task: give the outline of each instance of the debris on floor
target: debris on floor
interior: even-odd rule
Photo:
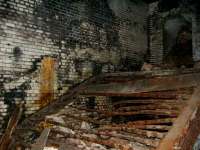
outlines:
[[[126,76],[122,74],[110,74],[110,76],[106,75],[100,80],[93,81],[85,85],[85,88],[80,90],[79,94],[75,96],[72,94],[73,100],[61,108],[55,113],[49,113],[50,109],[46,109],[45,114],[42,120],[39,112],[37,115],[39,124],[35,124],[34,131],[36,134],[35,138],[27,134],[30,130],[23,129],[26,136],[25,140],[31,141],[31,145],[25,145],[33,150],[51,149],[66,150],[64,149],[76,150],[164,150],[168,148],[181,148],[175,144],[185,145],[187,143],[185,147],[186,149],[190,145],[184,140],[191,136],[191,140],[194,140],[196,136],[194,133],[193,128],[191,124],[198,124],[200,119],[198,114],[200,113],[198,104],[199,90],[197,82],[189,82],[200,75],[197,73],[193,73],[187,72],[184,74],[177,74],[173,73],[169,74],[160,74],[149,76],[141,74],[132,79],[132,76]],[[174,139],[169,137],[174,136]],[[163,149],[163,144],[165,148]]]

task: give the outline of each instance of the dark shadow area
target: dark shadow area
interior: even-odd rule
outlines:
[[[187,68],[193,67],[193,61],[192,42],[192,27],[191,23],[186,20],[182,17],[174,17],[176,18],[171,18],[166,21],[164,27],[164,45],[165,53],[164,60],[164,64],[167,64],[171,66],[172,67],[183,67],[183,66]]]

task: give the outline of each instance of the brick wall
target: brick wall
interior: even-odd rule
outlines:
[[[88,0],[86,1],[76,0],[0,0],[0,87],[1,91],[0,98],[0,126],[5,125],[11,112],[17,103],[22,102],[25,104],[24,113],[24,117],[43,107],[44,95],[52,91],[51,98],[56,98],[67,90],[71,86],[81,81],[90,76],[98,74],[102,72],[112,72],[120,70],[134,70],[143,60],[143,55],[145,54],[147,42],[146,31],[147,4],[141,3],[133,3],[128,0],[123,0],[123,9],[117,12],[121,6],[114,3],[114,0]],[[49,78],[54,81],[43,81]],[[42,61],[46,59],[51,59],[51,61]],[[44,75],[49,73],[53,74],[49,76]],[[47,84],[47,87],[42,86],[41,84]]]
[[[144,60],[144,55],[146,55],[147,47],[147,27],[148,9],[148,5],[144,3],[141,2],[143,1],[135,1],[135,3],[134,4],[129,1],[113,0],[109,0],[109,4],[110,8],[114,11],[114,13],[120,21],[119,34],[118,32],[119,38],[119,43],[122,45],[123,49],[122,51],[126,60],[126,66],[130,68],[138,69],[143,62]]]
[[[150,63],[155,64],[162,64],[163,58],[163,24],[161,14],[159,10],[158,3],[159,2],[154,2],[149,5],[149,15],[148,20],[149,20],[148,24],[149,36],[149,45],[150,57],[149,59]]]

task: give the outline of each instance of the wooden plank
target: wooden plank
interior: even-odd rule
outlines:
[[[144,71],[128,72],[119,72],[109,73],[105,73],[101,76],[105,78],[106,77],[133,77],[133,79],[137,78],[140,77],[138,78],[144,77],[142,78],[153,77],[158,77],[171,76],[183,74],[188,74],[199,73],[200,71],[200,69],[194,68],[196,69],[192,68],[188,68],[190,69],[174,69],[176,70],[168,69],[160,70]]]
[[[84,95],[95,95],[114,96],[132,96],[136,93],[141,93],[159,91],[163,91],[181,89],[186,88],[193,87],[197,86],[198,82],[200,82],[200,77],[199,79],[200,73],[195,73],[197,74],[187,74],[183,75],[166,77],[158,78],[154,78],[138,80],[134,82],[122,83],[102,84],[98,84],[88,85],[87,88],[85,88],[81,94]]]
[[[163,104],[173,105],[177,105],[182,106],[180,105],[185,105],[186,101],[179,100],[173,99],[138,99],[140,100],[136,99],[129,99],[127,100],[122,100],[114,102],[113,101],[113,106],[121,106],[119,107],[128,106],[126,105],[130,106],[139,104],[142,105],[153,105],[160,104],[163,105],[161,104],[165,105]]]
[[[33,144],[31,150],[43,150],[46,145],[50,131],[52,129],[48,128],[45,128],[42,132],[39,138],[37,139],[35,144]]]
[[[66,138],[72,138],[79,139],[85,141],[92,142],[90,143],[95,143],[107,146],[113,148],[127,150],[132,150],[132,148],[130,144],[129,145],[129,141],[122,139],[121,139],[118,137],[113,136],[111,139],[111,137],[108,139],[99,138],[98,136],[94,136],[96,135],[91,133],[86,133],[90,131],[85,132],[81,131],[76,131],[76,134],[73,134],[68,132],[68,133],[56,130],[55,131],[55,132],[60,134],[64,136],[66,136]]]
[[[185,138],[181,139],[181,141],[179,145],[179,146],[181,149],[182,150],[192,150],[195,142],[197,141],[197,137],[199,136],[200,132],[200,108],[198,108],[198,110],[193,113],[193,116],[188,126],[189,126],[187,130],[187,132],[184,137]]]
[[[161,116],[177,117],[179,113],[179,111],[173,110],[164,109],[160,110],[161,109],[157,109],[155,110],[141,110],[137,111],[123,112],[114,112],[116,111],[110,112],[102,112],[104,111],[100,112],[104,115],[103,116],[107,117],[120,116],[131,116],[144,114],[148,115]]]
[[[196,111],[199,109],[200,101],[200,87],[198,87],[194,92],[194,93],[191,98],[188,102],[188,104],[181,113],[174,123],[173,127],[172,128],[168,133],[164,139],[161,142],[157,150],[173,150],[175,147],[179,149],[180,147],[178,146],[180,143],[183,138],[184,140],[184,136],[187,135],[187,134],[191,120],[193,120],[196,118],[193,118],[198,116],[195,116]],[[193,144],[195,143],[191,143],[189,144]]]
[[[127,132],[127,134],[130,133],[135,134],[137,136],[138,134],[141,138],[141,136],[147,138],[155,138],[160,139],[164,137],[165,133],[163,132],[153,131],[143,130],[135,127],[131,128],[118,128],[112,127],[114,128],[105,129],[107,130],[98,130],[104,132],[109,132],[113,131],[115,132],[119,131],[117,132],[122,131]]]
[[[12,140],[12,136],[15,131],[17,125],[20,119],[22,114],[23,108],[22,109],[23,104],[21,103],[18,107],[17,105],[11,116],[9,120],[7,128],[6,128],[5,132],[1,138],[0,143],[0,150],[6,150],[10,148],[10,145],[12,141],[11,138]]]
[[[117,111],[120,112],[118,111],[123,112],[133,111],[148,110],[154,110],[158,109],[162,110],[160,109],[167,110],[180,110],[183,106],[176,105],[166,104],[158,103],[160,104],[154,104],[150,105],[152,104],[146,105],[137,105],[129,106],[121,107],[115,110]]]
[[[146,131],[150,130],[151,131],[162,131],[162,133],[164,133],[168,131],[169,129],[170,131],[171,126],[167,125],[135,125],[129,126],[117,125],[119,126],[115,125],[117,126],[105,126],[101,127],[98,129],[99,131],[103,130],[107,130],[112,131],[112,130],[116,131],[121,130],[119,131],[124,131],[131,132],[136,129],[140,129]]]
[[[175,119],[173,118],[165,118],[163,119],[159,119],[147,120],[133,121],[125,123],[119,124],[115,124],[107,125],[103,126],[107,128],[108,127],[139,127],[137,126],[141,127],[142,126],[143,128],[143,125],[157,125],[166,124],[173,123]]]

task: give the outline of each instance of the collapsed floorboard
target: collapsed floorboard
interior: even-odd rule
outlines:
[[[60,150],[69,149],[84,149],[105,150],[109,149],[130,150],[162,150],[185,149],[190,150],[196,138],[200,132],[200,129],[197,129],[196,134],[191,128],[191,122],[196,124],[200,123],[198,114],[200,101],[198,98],[200,93],[198,87],[199,84],[198,77],[200,73],[196,72],[187,71],[179,75],[175,72],[167,74],[163,72],[164,75],[156,74],[158,75],[147,76],[143,74],[138,74],[133,80],[129,72],[125,75],[119,74],[107,74],[97,80],[93,80],[78,91],[76,97],[72,94],[73,100],[67,104],[59,103],[64,106],[56,112],[46,110],[46,114],[41,117],[35,118],[36,117],[29,118],[29,122],[37,120],[35,126],[28,126],[25,123],[17,129],[20,131],[27,129],[23,134],[15,136],[15,144],[23,147],[41,150],[45,147],[53,147]],[[185,145],[185,134],[191,137],[189,144]],[[42,135],[47,133],[48,136]],[[124,76],[127,79],[123,80]],[[39,135],[39,140],[36,140]],[[114,85],[119,87],[112,87]]]

